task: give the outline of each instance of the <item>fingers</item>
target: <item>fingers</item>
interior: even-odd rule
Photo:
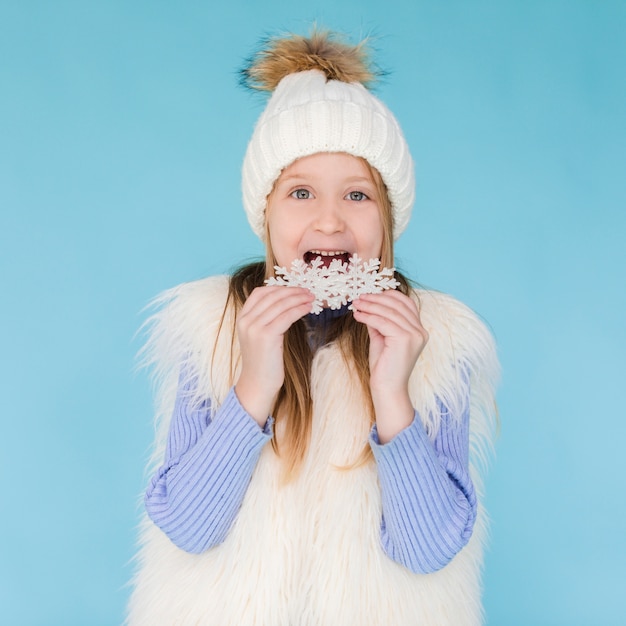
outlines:
[[[283,335],[295,321],[310,311],[314,297],[308,290],[299,288],[286,288],[282,286],[264,286],[256,289],[252,292],[243,307],[237,322],[237,330],[241,352],[241,370],[236,386],[236,393],[242,405],[251,416],[261,424],[267,418],[275,397],[284,380],[283,352]]]
[[[287,288],[280,286],[265,286],[254,289],[242,309],[239,321],[240,329],[256,328],[263,329],[271,334],[283,334],[298,319],[310,312],[314,296],[309,290],[301,288]]]
[[[369,360],[370,368],[370,386],[378,420],[379,408],[399,394],[407,393],[408,380],[414,367],[428,340],[428,334],[421,324],[418,307],[412,299],[398,291],[387,291],[382,293],[364,295],[353,302],[355,320],[366,325],[370,336]]]
[[[389,337],[409,334],[419,338],[425,343],[428,339],[428,334],[421,324],[419,313],[416,303],[409,297],[397,291],[390,290],[379,294],[364,294],[353,302],[354,314],[356,320],[365,324],[370,328],[374,329],[384,336]]]
[[[309,290],[297,287],[271,286],[264,286],[255,288],[247,299],[242,310],[243,314],[253,313],[262,314],[266,311],[282,302],[289,303],[299,300],[309,299],[313,301],[313,295]]]

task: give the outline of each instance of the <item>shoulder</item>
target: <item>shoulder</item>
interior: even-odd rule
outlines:
[[[429,334],[431,347],[435,346],[440,350],[447,346],[454,352],[456,361],[463,361],[465,356],[471,360],[478,358],[482,354],[484,358],[488,354],[495,356],[495,342],[491,331],[484,320],[471,308],[452,296],[438,291],[423,289],[413,289],[411,294],[418,304],[422,324]]]
[[[147,321],[148,326],[161,325],[183,333],[186,329],[193,333],[199,325],[204,328],[215,313],[223,311],[227,299],[229,283],[229,276],[219,275],[181,284],[163,292],[153,299],[149,306],[153,313]]]
[[[455,414],[460,415],[470,389],[473,397],[479,398],[479,413],[490,416],[493,411],[493,399],[500,372],[495,340],[485,321],[471,308],[450,295],[432,290],[414,289],[410,295],[418,304],[422,324],[429,334],[429,340],[417,363],[413,377],[416,408],[423,410],[423,415],[432,414],[436,396]]]
[[[219,304],[223,305],[227,295],[230,277],[226,275],[217,275],[208,277],[198,280],[180,284],[161,293],[151,302],[150,306],[157,309],[168,308],[174,308],[178,305],[205,307],[215,304]]]
[[[165,291],[152,300],[148,307],[151,313],[142,326],[141,333],[146,341],[140,353],[140,361],[143,366],[154,367],[157,371],[171,367],[180,368],[180,363],[209,344],[214,339],[223,320],[228,293],[229,276],[221,275],[181,284]]]
[[[200,381],[197,387],[208,394],[212,389],[207,383],[212,353],[221,324],[225,317],[229,280],[229,276],[213,276],[200,280],[184,283],[163,292],[151,301],[148,307],[150,314],[140,329],[143,345],[138,355],[139,366],[147,369],[154,384],[156,414],[155,419],[156,437],[150,466],[155,468],[162,460],[170,422],[177,393],[181,372],[194,372]],[[226,381],[219,388],[220,398],[225,397]],[[217,391],[211,396],[217,397]]]
[[[445,293],[433,290],[420,288],[421,289],[412,289],[411,295],[417,302],[419,306],[421,315],[435,324],[466,323],[485,325],[478,314],[472,309],[461,301],[450,295]]]

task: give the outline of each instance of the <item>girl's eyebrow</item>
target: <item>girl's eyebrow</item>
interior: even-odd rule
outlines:
[[[309,178],[305,175],[303,174],[299,174],[295,173],[297,174],[291,174],[280,178],[278,181],[279,184],[284,182],[288,182],[294,180],[306,180]]]
[[[352,177],[346,178],[344,182],[351,183],[361,183],[374,184],[372,180],[368,177],[360,176],[356,176]]]

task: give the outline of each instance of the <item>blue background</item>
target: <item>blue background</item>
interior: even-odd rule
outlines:
[[[484,581],[489,625],[613,625],[626,623],[626,500],[623,496],[625,417],[623,408],[626,286],[626,79],[626,2],[601,1],[325,1],[301,6],[291,0],[209,2],[0,0],[0,257],[2,305],[0,309],[2,460],[0,599],[2,623],[14,625],[109,625],[121,622],[127,597],[145,463],[152,436],[150,387],[145,375],[132,373],[142,307],[163,288],[227,269],[263,251],[246,224],[240,200],[239,173],[245,147],[263,102],[238,87],[236,72],[262,35],[286,29],[304,33],[312,20],[348,33],[353,40],[372,33],[380,66],[391,71],[376,91],[398,116],[415,156],[419,184],[413,220],[398,246],[398,265],[422,283],[452,293],[484,315],[497,337],[504,373],[499,395],[502,428],[488,482],[488,507],[494,522]]]

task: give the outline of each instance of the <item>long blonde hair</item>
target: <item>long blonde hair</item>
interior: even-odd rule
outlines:
[[[305,323],[301,318],[289,328],[284,337],[284,361],[285,379],[276,399],[272,413],[277,423],[285,420],[284,436],[280,442],[275,435],[272,439],[273,450],[282,458],[284,465],[284,479],[287,481],[296,476],[304,459],[310,440],[312,422],[311,369],[313,353],[307,339]],[[355,321],[352,315],[343,315],[332,321],[326,337],[328,342],[337,341],[346,365],[356,376],[362,389],[364,402],[364,418],[373,424],[375,416],[369,384],[369,337],[367,327]],[[266,260],[240,266],[231,277],[222,323],[229,307],[234,307],[232,334],[234,339],[237,316],[251,292],[273,274],[276,262],[268,235],[266,221]],[[376,189],[383,227],[383,239],[381,249],[381,267],[394,267],[393,241],[393,222],[392,209],[386,187],[378,171],[363,158]],[[397,271],[395,277],[400,283],[399,291],[406,294],[410,291],[409,281]],[[368,445],[359,458],[355,460],[355,466],[364,462],[372,455]]]

